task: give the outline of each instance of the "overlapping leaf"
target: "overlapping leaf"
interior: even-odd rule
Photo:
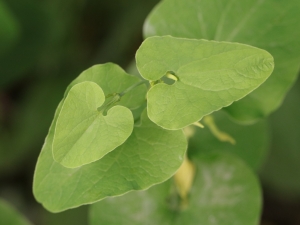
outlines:
[[[197,174],[194,181],[194,185],[191,190],[189,198],[189,206],[181,211],[176,203],[176,197],[172,192],[172,183],[168,181],[164,183],[153,187],[146,191],[133,192],[117,198],[108,198],[101,202],[92,205],[91,210],[90,219],[91,225],[102,224],[109,224],[138,225],[142,224],[155,225],[159,224],[170,225],[185,225],[200,224],[211,225],[215,224],[230,225],[234,224],[253,225],[258,224],[260,215],[261,195],[259,185],[257,180],[251,171],[238,159],[230,155],[222,153],[216,153],[212,154],[204,154],[197,159]]]
[[[60,113],[57,120],[53,142],[52,150],[54,159],[65,167],[74,168],[93,162],[100,159],[105,155],[123,143],[130,135],[133,129],[133,125],[134,123],[132,114],[130,110],[123,106],[116,106],[110,109],[107,113],[107,115],[103,115],[103,112],[97,110],[105,103],[105,97],[103,91],[95,82],[86,81],[75,85],[71,88],[63,103]]]
[[[242,120],[249,121],[266,116],[279,107],[287,91],[293,83],[296,78],[300,65],[300,44],[299,40],[300,36],[300,1],[296,0],[285,1],[269,0],[259,1],[245,0],[241,1],[237,0],[225,1],[197,0],[164,0],[152,11],[145,23],[144,28],[144,33],[146,37],[157,35],[172,35],[178,37],[195,38],[199,39],[203,38],[211,40],[237,42],[252,45],[269,51],[274,57],[276,65],[273,75],[259,88],[246,97],[230,106],[226,110],[235,118]]]
[[[149,118],[157,124],[167,129],[179,129],[199,120],[204,116],[231,104],[232,102],[240,99],[252,91],[265,81],[272,72],[274,64],[272,56],[267,52],[257,48],[242,44],[180,38],[176,38],[169,36],[162,37],[153,37],[146,39],[138,50],[136,55],[137,67],[142,76],[148,80],[155,81],[160,79],[168,73],[174,74],[179,79],[173,85],[161,84],[157,84],[150,89],[147,95],[148,105],[147,104]]]
[[[164,181],[174,174],[181,164],[186,150],[187,145],[185,137],[181,131],[169,131],[161,128],[150,121],[147,117],[146,111],[143,114],[141,124],[134,128],[132,135],[125,142],[125,143],[106,155],[100,160],[78,168],[73,169],[64,167],[53,160],[52,153],[52,146],[54,131],[54,125],[62,104],[60,104],[56,112],[55,118],[51,126],[36,167],[33,190],[37,201],[41,202],[49,211],[56,212],[61,211],[81,205],[95,202],[109,196],[114,196],[121,195],[131,190],[140,190],[145,189],[153,185]]]
[[[55,130],[55,140],[53,144],[53,153],[54,159],[66,166],[72,168],[95,161],[99,159],[112,150],[123,143],[131,133],[133,126],[133,118],[131,112],[126,108],[134,109],[141,105],[145,100],[146,87],[143,85],[137,87],[124,95],[117,104],[122,106],[115,106],[109,110],[108,116],[104,116],[96,109],[112,99],[110,97],[105,101],[105,97],[111,94],[120,93],[138,82],[138,78],[131,76],[123,71],[119,66],[111,63],[106,64],[96,65],[88,69],[79,75],[67,88],[64,98],[61,103],[65,106],[58,108],[57,115],[59,115],[57,126]]]
[[[204,129],[193,127],[189,128],[195,132],[193,136],[189,140],[189,153],[191,156],[196,158],[204,153],[208,153],[213,151],[228,152],[235,154],[245,161],[247,165],[256,171],[260,169],[261,166],[264,162],[268,152],[269,142],[269,138],[268,125],[266,121],[260,121],[254,124],[245,126],[236,123],[230,120],[226,114],[222,111],[219,111],[213,114],[213,116],[216,124],[220,130],[229,134],[235,140],[235,144],[220,141],[214,136],[206,125]]]

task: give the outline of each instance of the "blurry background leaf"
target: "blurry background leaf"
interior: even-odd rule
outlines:
[[[178,197],[174,191],[174,187],[171,180],[155,186],[145,191],[134,191],[120,197],[114,198],[108,198],[91,206],[90,221],[92,225],[102,224],[119,225],[140,225],[144,224],[151,225],[155,225],[160,224],[165,225],[200,224],[211,225],[215,224],[230,225],[234,224],[253,225],[257,225],[260,218],[260,211],[261,197],[259,184],[253,173],[247,167],[244,163],[230,154],[217,153],[211,154],[203,154],[195,160],[197,167],[197,173],[190,194],[187,208],[180,209],[180,202],[178,202]]]
[[[19,24],[15,17],[4,1],[0,1],[0,51],[0,56],[4,54],[7,50],[9,50],[12,45],[14,44],[18,37],[20,30]]]
[[[264,166],[261,174],[263,182],[270,191],[284,198],[285,197],[295,200],[295,197],[300,198],[300,124],[300,81],[299,78],[296,84],[289,93],[284,103],[278,111],[271,115],[270,119],[272,131],[272,142],[270,154]]]
[[[24,217],[18,212],[7,202],[1,199],[0,200],[0,220],[1,224],[6,225],[30,225],[31,223]]]
[[[231,120],[226,113],[222,111],[217,112],[212,114],[214,119],[215,123],[221,131],[228,133],[235,141],[237,143],[233,144],[226,142],[221,142],[214,136],[206,125],[203,129],[194,127],[188,128],[193,130],[194,134],[189,140],[189,155],[192,157],[196,157],[200,156],[204,153],[208,153],[212,151],[227,152],[234,153],[242,159],[255,171],[259,170],[267,155],[269,147],[269,132],[268,125],[266,121],[260,121],[252,125],[242,125],[238,124]]]
[[[31,68],[35,65],[41,55],[42,52],[49,35],[48,30],[48,23],[49,19],[46,14],[45,10],[43,9],[41,4],[38,4],[31,0],[26,0],[20,1],[16,0],[8,1],[8,5],[14,15],[20,26],[20,37],[18,41],[10,51],[0,57],[0,88],[14,81],[27,72]]]

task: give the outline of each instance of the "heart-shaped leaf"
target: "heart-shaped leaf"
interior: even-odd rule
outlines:
[[[163,37],[152,37],[145,40],[138,50],[136,55],[137,67],[143,77],[148,80],[155,81],[160,79],[165,75],[171,74],[176,76],[178,80],[172,85],[162,84],[157,84],[152,87],[147,94],[148,103],[148,114],[150,119],[157,124],[167,129],[179,129],[199,120],[204,116],[231,104],[245,96],[262,84],[269,76],[272,72],[274,67],[273,58],[268,52],[257,48],[242,44],[180,38],[168,36]]]
[[[155,184],[165,181],[175,173],[182,163],[187,146],[186,138],[181,130],[175,131],[169,131],[161,128],[149,120],[145,110],[142,115],[141,124],[135,127],[131,135],[125,142],[125,143],[106,155],[100,160],[78,168],[67,168],[54,161],[52,155],[52,145],[57,115],[61,108],[62,104],[61,102],[57,110],[41,153],[38,160],[34,177],[33,191],[37,201],[41,202],[49,211],[57,212],[82,205],[98,201],[108,196],[116,196],[121,195],[131,190],[141,190],[146,189]]]
[[[70,90],[64,101],[56,123],[52,149],[54,159],[65,167],[74,168],[87,164],[100,159],[105,155],[120,145],[129,137],[133,129],[133,125],[134,123],[132,114],[130,110],[123,106],[116,106],[108,110],[106,117],[102,112],[96,110],[104,103],[105,99],[103,91],[95,82],[87,81],[74,85]]]
[[[219,153],[211,153],[209,154],[204,154],[196,160],[197,172],[194,183],[189,195],[188,204],[184,209],[180,209],[180,204],[178,198],[170,181],[155,186],[145,191],[132,192],[120,197],[108,198],[91,206],[90,221],[91,225],[103,224],[118,225],[144,225],[146,220],[148,225],[156,225],[160,224],[169,225],[217,225],[231,225],[235,224],[242,225],[257,225],[259,221],[261,208],[261,193],[258,180],[247,166],[240,160],[229,154]]]
[[[300,66],[300,13],[300,0],[294,0],[285,1],[271,0],[256,1],[250,0],[232,0],[222,1],[200,0],[164,0],[157,5],[150,14],[144,25],[144,34],[146,37],[168,35],[179,37],[236,42],[252,45],[266,50],[272,54],[275,60],[276,65],[272,76],[260,87],[244,98],[225,109],[235,118],[244,121],[252,121],[267,116],[279,107],[285,95],[297,77]]]

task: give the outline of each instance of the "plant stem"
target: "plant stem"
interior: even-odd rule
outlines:
[[[119,93],[120,98],[121,97],[133,89],[139,86],[140,85],[141,85],[147,82],[146,80],[141,80],[141,81],[131,86],[125,90],[123,92]]]
[[[148,82],[145,80],[143,80],[139,82],[135,84],[134,84],[122,92],[120,93],[115,93],[107,95],[106,98],[108,98],[112,97],[112,99],[103,105],[97,108],[98,111],[103,113],[103,112],[107,111],[108,108],[121,100],[121,97],[133,89],[142,84]]]
[[[170,72],[167,72],[165,76],[170,79],[175,80],[173,81],[178,81],[179,80],[178,77]]]
[[[216,125],[212,116],[210,115],[206,116],[205,116],[203,120],[204,122],[210,130],[214,136],[220,140],[220,141],[227,142],[231,143],[233,146],[236,142],[234,138],[233,138],[228,134],[224,132],[219,130],[219,129]]]

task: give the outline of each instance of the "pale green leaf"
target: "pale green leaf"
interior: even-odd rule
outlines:
[[[164,181],[173,175],[182,163],[187,145],[186,139],[182,131],[169,131],[161,128],[150,121],[147,117],[146,111],[142,116],[141,124],[135,127],[132,134],[125,142],[125,143],[106,155],[100,160],[78,168],[73,169],[64,167],[53,160],[52,153],[52,148],[55,118],[51,126],[36,167],[34,178],[33,191],[37,201],[41,202],[48,211],[57,212],[82,205],[92,203],[108,196],[114,196],[121,195],[131,190],[141,190],[146,189],[153,185]],[[55,119],[60,110],[62,104],[60,104],[56,112]]]
[[[146,37],[157,35],[171,35],[179,37],[202,39],[203,38],[211,40],[237,42],[252,45],[266,50],[274,56],[276,65],[273,75],[263,85],[243,99],[235,103],[226,109],[233,117],[240,120],[249,121],[264,117],[268,115],[279,107],[286,93],[296,79],[300,64],[300,13],[300,1],[296,0],[283,1],[273,0],[242,0],[213,1],[209,0],[164,0],[158,4],[150,14],[144,25],[144,33]]]
[[[31,223],[23,216],[13,208],[10,204],[5,201],[0,199],[0,224],[7,225],[30,225]]]
[[[148,105],[148,114],[150,119],[157,124],[167,129],[179,129],[199,120],[204,116],[231,104],[245,96],[255,89],[267,79],[272,72],[274,65],[272,56],[267,52],[263,50],[243,44],[211,41],[180,38],[176,38],[169,36],[162,37],[153,37],[146,39],[138,50],[136,55],[137,67],[142,76],[148,80],[155,81],[160,79],[168,73],[174,74],[179,78],[173,85],[169,85],[162,83],[157,84],[150,89],[147,95]]]
[[[65,167],[74,168],[93,162],[100,159],[105,155],[123,143],[130,135],[133,129],[133,125],[134,123],[132,114],[130,110],[123,106],[114,106],[108,110],[107,115],[103,115],[103,112],[98,111],[98,109],[105,101],[105,97],[103,91],[95,82],[86,81],[75,85],[71,88],[63,103],[62,107],[57,120],[53,142],[52,150],[54,159]]]
[[[112,63],[103,64],[95,65],[84,71],[68,86],[64,96],[66,96],[69,91],[74,85],[84,81],[91,81],[97,83],[101,87],[103,91],[105,96],[115,93],[120,93],[122,92],[131,86],[139,82],[140,79],[127,73],[121,68],[117,65]],[[145,85],[140,85],[124,95],[121,99],[117,104],[125,106],[130,109],[135,109],[139,107],[145,100],[147,89]]]
[[[231,155],[219,153],[204,154],[196,160],[197,174],[189,196],[189,200],[187,208],[180,210],[177,197],[174,192],[174,188],[170,181],[155,186],[146,191],[132,192],[120,197],[110,198],[98,203],[94,204],[91,209],[90,219],[91,225],[103,224],[118,225],[145,225],[184,225],[213,225],[217,224],[224,225],[257,225],[260,217],[261,194],[259,184],[257,179],[251,171],[239,160]]]
[[[209,129],[207,125],[204,124],[204,129],[198,128],[194,126],[186,128],[194,132],[194,133],[189,140],[189,153],[192,157],[196,157],[200,156],[204,153],[208,153],[212,151],[225,152],[229,152],[235,154],[245,161],[246,164],[255,171],[258,171],[264,162],[269,151],[269,127],[267,121],[260,121],[254,124],[248,125],[244,125],[238,124],[228,118],[225,112],[219,111],[212,115],[214,119],[215,123],[222,132],[225,132],[231,136],[235,140],[235,144],[219,141],[212,133]]]

